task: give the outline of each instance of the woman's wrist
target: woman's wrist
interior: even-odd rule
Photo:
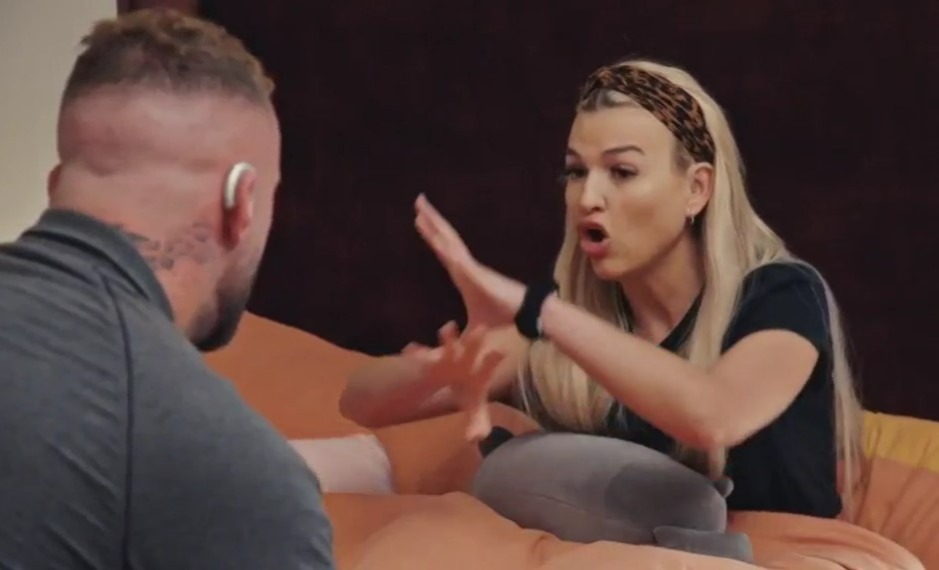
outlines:
[[[543,313],[547,302],[551,297],[556,297],[557,285],[554,281],[531,284],[525,289],[517,310],[514,316],[514,323],[519,333],[530,340],[536,340],[544,337]]]
[[[544,301],[541,307],[540,316],[541,328],[543,336],[549,340],[552,336],[552,332],[556,326],[558,321],[557,316],[557,311],[563,303],[559,295],[555,292],[548,296]]]

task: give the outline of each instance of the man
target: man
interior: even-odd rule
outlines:
[[[279,126],[270,98],[273,86],[256,59],[235,39],[214,25],[167,11],[140,11],[99,23],[87,37],[64,91],[58,129],[59,162],[49,177],[50,208],[16,242],[0,247],[0,567],[38,569],[332,569],[331,528],[323,510],[317,479],[284,439],[241,400],[231,385],[208,369],[199,352],[223,346],[232,337],[245,306],[268,234],[279,173]]]

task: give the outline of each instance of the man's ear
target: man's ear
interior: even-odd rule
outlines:
[[[47,176],[47,197],[50,203],[52,202],[57,188],[61,170],[61,164],[57,164],[53,169],[51,169]]]
[[[229,248],[233,249],[239,245],[250,227],[255,213],[256,185],[257,178],[255,168],[246,162],[239,162],[230,169],[225,181],[221,198],[222,208],[222,227],[224,244]]]
[[[698,163],[691,167],[689,174],[689,195],[686,216],[690,218],[699,216],[707,205],[713,193],[714,188],[715,174],[713,166],[706,163]]]

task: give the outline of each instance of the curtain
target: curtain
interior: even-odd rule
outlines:
[[[195,14],[198,12],[198,0],[117,0],[117,10],[119,14],[143,8],[158,7],[160,6],[174,8],[186,13]]]
[[[413,230],[413,199],[422,191],[451,219],[481,261],[524,281],[550,276],[561,237],[563,194],[558,183],[576,91],[586,74],[599,65],[633,53],[676,63],[691,71],[726,109],[747,166],[747,177],[754,206],[799,255],[820,268],[841,302],[869,408],[939,419],[939,382],[935,381],[936,303],[928,269],[939,248],[939,198],[934,177],[934,134],[939,131],[939,44],[932,35],[939,26],[939,3],[923,0],[859,6],[846,0],[811,4],[768,0],[696,2],[603,0],[447,3],[435,0],[311,2],[280,0],[202,0],[198,11],[235,32],[266,64],[277,83],[276,103],[283,129],[283,180],[272,234],[251,305],[252,311],[310,331],[341,345],[373,353],[395,352],[411,340],[434,342],[435,331],[450,318],[463,319],[460,300],[441,268]]]

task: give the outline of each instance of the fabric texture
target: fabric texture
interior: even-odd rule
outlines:
[[[361,434],[342,437],[292,440],[291,444],[317,476],[324,493],[390,494],[394,492],[391,464],[382,444],[374,435]]]
[[[586,545],[562,541],[546,533],[519,528],[467,494],[481,461],[477,445],[464,440],[465,417],[458,413],[374,431],[389,456],[396,489],[396,495],[368,495],[357,493],[328,493],[324,500],[335,529],[335,549],[338,567],[357,570],[486,569],[495,570],[543,569],[558,570],[645,568],[660,570],[917,570],[939,567],[939,554],[933,545],[939,510],[934,507],[939,488],[935,472],[925,467],[939,440],[939,423],[868,413],[867,455],[869,477],[858,498],[861,504],[857,517],[848,521],[783,513],[737,512],[731,514],[728,528],[748,534],[753,544],[754,564],[659,548],[600,542]],[[255,315],[247,315],[232,347],[207,356],[214,367],[234,380],[239,390],[289,437],[340,437],[366,433],[339,414],[338,399],[349,373],[372,359],[369,355],[344,349],[315,336]],[[498,403],[490,406],[493,422],[519,435],[540,429],[526,415]],[[894,449],[902,461],[891,458]],[[289,354],[293,359],[276,358]]]
[[[0,246],[0,357],[4,368],[0,406],[0,566],[6,568],[86,568],[143,570],[225,568],[333,569],[332,528],[324,512],[317,479],[270,422],[250,408],[229,383],[208,367],[204,359],[173,325],[170,306],[155,276],[128,239],[115,229],[74,212],[51,210],[16,242]]]
[[[835,482],[837,465],[833,416],[834,396],[831,375],[831,347],[824,285],[812,267],[794,263],[772,263],[753,270],[745,279],[737,309],[724,338],[724,351],[748,335],[765,330],[787,330],[807,339],[819,352],[818,361],[803,389],[792,404],[774,421],[728,452],[726,475],[734,480],[734,490],[728,498],[728,506],[734,510],[766,510],[835,518],[843,507]],[[612,408],[608,434],[645,445],[667,454],[674,448],[675,442],[655,426],[617,404]],[[690,333],[696,319],[698,307],[696,302],[679,324],[660,345],[668,351],[678,352]]]

